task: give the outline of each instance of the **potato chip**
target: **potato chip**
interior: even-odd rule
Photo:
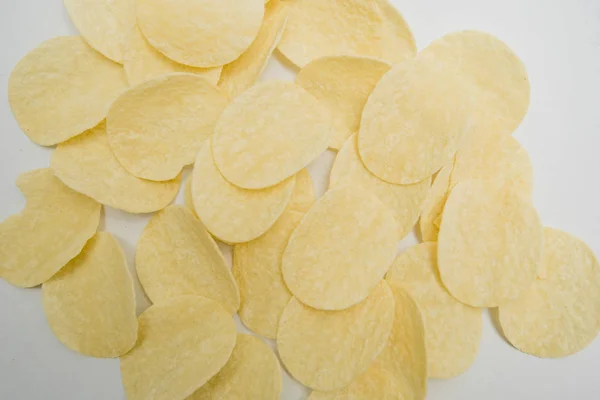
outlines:
[[[80,253],[86,243],[96,232],[100,218],[101,206],[93,200],[70,189],[54,176],[50,169],[38,169],[21,174],[18,178],[16,184],[27,200],[25,208],[18,214],[10,216],[0,223],[0,276],[11,284],[20,287],[34,287],[48,280],[76,256]]]
[[[319,156],[326,149],[332,134],[330,113],[312,95],[293,83],[281,81],[268,81],[255,86],[233,100],[225,109],[216,123],[212,140],[212,149],[216,165],[224,177],[230,182],[239,187],[249,189],[260,189],[275,185],[295,174]]]
[[[47,146],[55,145],[94,127],[104,119],[112,103],[128,86],[122,67],[107,59],[87,45],[79,36],[64,36],[48,40],[27,54],[12,71],[8,83],[8,96],[11,109],[21,129],[36,144]]]
[[[216,67],[232,62],[240,56],[254,41],[262,24],[264,9],[264,0],[178,0],[174,3],[161,0],[138,0],[137,20],[141,30],[152,46],[169,58],[179,63],[197,67]]]
[[[121,164],[132,174],[140,178],[156,181],[170,180],[178,176],[184,166],[192,164],[203,141],[212,134],[215,122],[229,101],[227,96],[203,78],[193,74],[178,73],[162,77],[137,86],[127,91],[116,100],[109,111],[106,122],[108,138],[112,151]]]
[[[64,0],[65,7],[74,25],[88,44],[106,57],[118,63],[123,63],[123,53],[130,34],[136,20],[135,7],[135,0]]]
[[[250,335],[238,334],[236,344],[230,359],[220,372],[187,400],[215,400],[246,399],[279,400],[282,387],[282,374],[278,359],[269,346],[260,339]]]
[[[412,184],[428,178],[445,165],[451,161],[469,126],[473,107],[471,86],[467,80],[444,65],[418,58],[397,65],[384,75],[368,99],[363,112],[358,139],[359,153],[365,165],[373,174],[386,181],[399,184]]]
[[[192,177],[192,194],[194,207],[198,216],[210,233],[218,239],[226,243],[242,243],[250,241],[264,234],[276,221],[281,215],[290,201],[295,183],[294,177],[275,186],[261,190],[250,190],[242,189],[229,183],[217,170],[212,157],[210,141],[206,141],[197,156]]]
[[[184,399],[191,395],[218,373],[229,360],[236,342],[236,333],[235,322],[229,313],[217,302],[200,296],[182,296],[165,303],[152,306],[139,316],[139,338],[134,348],[121,358],[120,369],[127,399],[132,400],[163,400]]]
[[[42,285],[42,297],[45,314],[52,331],[65,346],[84,355],[107,358],[120,356],[128,352],[136,343],[138,327],[136,315],[135,293],[132,279],[128,269],[124,252],[114,237],[108,232],[100,232],[87,242],[81,253]]]
[[[442,214],[444,206],[447,200],[450,186],[450,180],[453,167],[452,163],[442,168],[437,174],[429,192],[423,204],[423,208],[419,222],[419,227],[421,235],[422,242],[438,241],[439,225],[438,221]]]
[[[306,213],[312,206],[315,203],[316,199],[315,191],[312,179],[307,169],[305,168],[297,172],[296,176],[294,189],[289,203],[285,211],[296,211],[302,213]]]
[[[109,145],[104,122],[86,132],[59,145],[52,156],[50,164],[56,176],[66,185],[76,191],[86,195],[105,205],[133,213],[146,213],[160,210],[169,204],[176,196],[180,185],[180,177],[170,181],[160,182],[154,182],[138,178],[130,174],[117,160],[111,150]]]
[[[191,189],[192,179],[191,175],[184,185],[184,204],[193,214],[197,216],[195,210],[193,203],[193,199]]]
[[[330,148],[339,150],[350,135],[358,132],[363,109],[368,97],[381,77],[391,69],[389,65],[379,60],[363,57],[341,56],[319,58],[309,63],[299,72],[296,78],[296,83],[305,89],[332,110],[334,134],[329,144]]]
[[[508,188],[499,185],[494,181],[472,180],[459,183],[452,191],[446,203],[438,238],[438,262],[442,281],[452,295],[461,302],[476,307],[497,307],[524,294],[531,286],[536,276],[540,265],[543,239],[542,226],[536,210],[527,198]]]
[[[218,82],[222,71],[222,67],[204,68],[198,68],[176,63],[163,55],[151,46],[136,25],[133,29],[128,40],[123,59],[124,68],[126,73],[129,84],[133,86],[173,73],[192,73],[201,76],[215,86]]]
[[[277,338],[277,343],[281,359],[289,372],[298,380],[305,385],[318,390],[328,391],[341,389],[349,384],[368,368],[386,344],[394,322],[394,302],[392,293],[385,281],[381,281],[366,300],[345,310],[337,311],[316,310],[301,303],[297,298],[293,297],[285,309],[281,318]]]
[[[369,172],[364,166],[358,154],[356,139],[356,135],[352,135],[346,142],[337,155],[330,176],[330,188],[343,184],[351,185],[356,190],[362,189],[377,196],[393,213],[397,224],[398,232],[397,239],[400,240],[410,233],[418,219],[423,204],[430,188],[430,180],[428,179],[412,185],[396,185],[381,180]]]
[[[408,25],[402,16],[395,7],[391,4],[389,0],[377,0],[383,17],[381,53],[380,58],[391,64],[397,64],[413,57],[417,54],[417,49],[414,37]]]
[[[429,377],[438,378],[451,378],[459,375],[466,371],[473,363],[478,353],[482,332],[482,310],[461,303],[450,295],[440,280],[437,263],[437,243],[423,243],[408,249],[397,257],[386,277],[386,281],[395,283],[403,287],[419,306],[426,328],[426,340]]]
[[[347,184],[329,191],[317,201],[292,235],[282,258],[282,270],[285,281],[291,292],[303,303],[318,309],[329,310],[338,310],[347,308],[364,300],[387,272],[396,255],[397,227],[393,214],[379,199],[363,190],[356,190]]]
[[[540,357],[563,357],[576,353],[590,344],[600,330],[600,265],[592,250],[581,240],[569,234],[553,228],[544,228],[544,242],[543,261],[546,271],[546,278],[536,280],[531,289],[518,299],[502,305],[499,309],[499,317],[503,333],[511,344],[521,351]]]

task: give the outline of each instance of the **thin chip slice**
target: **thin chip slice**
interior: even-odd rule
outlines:
[[[137,19],[141,30],[152,46],[169,58],[179,63],[196,67],[215,67],[230,63],[239,57],[254,41],[260,29],[264,12],[264,0],[181,0],[166,2],[162,0],[138,0]]]
[[[190,176],[184,185],[184,204],[188,209],[190,211],[195,215],[197,216],[195,210],[193,203],[192,190],[191,192],[192,177]]]
[[[87,45],[79,36],[64,36],[48,40],[27,54],[12,71],[8,83],[8,96],[11,109],[21,129],[36,144],[47,146],[55,145],[94,127],[104,119],[112,103],[128,86],[122,67],[107,59]]]
[[[246,190],[233,185],[223,178],[215,166],[212,155],[209,139],[202,147],[197,157],[192,177],[192,193],[194,208],[199,218],[211,234],[223,242],[232,244],[248,242],[264,234],[276,221],[281,215],[290,201],[295,183],[295,178],[288,179],[277,185],[263,190]]]
[[[236,342],[236,333],[235,322],[229,313],[215,301],[200,296],[183,296],[158,305],[153,305],[138,317],[139,327],[139,338],[134,348],[121,358],[120,369],[127,399],[132,400],[163,400],[184,399],[191,395],[217,374],[229,360]]]
[[[312,206],[315,203],[316,199],[315,191],[312,179],[307,169],[305,167],[296,174],[295,185],[290,201],[285,211],[296,211],[302,213],[306,213]]]
[[[468,306],[460,302],[450,295],[443,285],[439,276],[437,261],[437,243],[423,243],[408,249],[397,257],[386,277],[386,280],[402,286],[419,306],[426,328],[426,339],[429,377],[436,378],[451,378],[459,375],[466,371],[473,363],[478,353],[482,332],[482,313],[481,309]]]
[[[113,236],[106,232],[100,232],[88,241],[82,252],[42,286],[42,297],[44,310],[49,324],[54,333],[63,344],[73,350],[88,356],[109,358],[123,355],[133,347],[137,340],[138,326],[136,315],[135,293],[133,283],[122,248]]]
[[[398,10],[391,4],[389,0],[377,0],[383,17],[383,25],[381,51],[380,58],[393,65],[414,57],[417,53],[417,49],[414,37],[408,25]]]
[[[392,293],[385,281],[381,281],[366,300],[343,311],[326,311],[314,309],[303,304],[293,296],[282,315],[277,336],[277,343],[280,356],[288,371],[303,384],[317,390],[329,391],[342,389],[367,370],[373,361],[386,345],[394,322],[394,302]]]
[[[9,217],[0,223],[0,277],[12,284],[21,287],[33,287],[41,284],[49,279],[81,252],[86,242],[95,234],[99,224],[101,208],[100,204],[89,198],[73,191],[56,178],[50,169],[38,169],[21,174],[18,178],[16,184],[27,200],[24,210],[17,214]]]
[[[439,221],[450,190],[450,180],[453,167],[452,163],[442,168],[437,174],[429,192],[423,204],[423,208],[419,222],[419,226],[422,242],[438,241]]]
[[[312,95],[293,83],[281,81],[270,81],[256,85],[236,98],[227,106],[216,123],[212,140],[212,149],[216,165],[226,179],[237,186],[248,189],[260,189],[275,185],[295,174],[325,151],[332,135],[332,122],[329,110],[321,105]]]
[[[464,303],[476,307],[497,307],[526,293],[534,282],[540,265],[543,240],[542,226],[536,210],[527,198],[510,189],[494,181],[472,180],[459,183],[452,191],[445,205],[438,240],[438,260],[441,278],[446,287],[455,298]]]
[[[50,163],[55,175],[66,185],[76,191],[86,195],[105,205],[132,213],[147,213],[159,210],[168,205],[176,197],[180,184],[180,177],[170,181],[160,182],[154,182],[138,178],[130,174],[117,160],[111,150],[109,145],[104,122],[94,128],[57,146]]]
[[[335,160],[330,176],[330,187],[336,187],[340,185],[350,185],[356,190],[364,190],[377,196],[392,212],[396,220],[398,231],[397,239],[400,240],[410,233],[418,219],[424,202],[430,187],[430,180],[427,179],[413,185],[396,185],[381,180],[368,171],[360,159],[357,146],[355,134],[348,139],[339,152]]]
[[[569,234],[553,228],[544,228],[545,241],[542,261],[546,270],[546,279],[537,279],[530,290],[517,300],[502,305],[499,309],[500,324],[508,341],[521,351],[540,357],[563,357],[576,353],[590,344],[600,330],[600,265],[592,250],[581,240]]]
[[[332,110],[334,134],[329,144],[330,148],[339,150],[350,135],[358,132],[363,109],[368,97],[384,74],[389,71],[390,66],[384,62],[372,58],[345,56],[333,56],[316,59],[305,66],[298,74],[296,78],[296,83],[305,89]]]
[[[230,359],[220,372],[187,400],[215,400],[246,399],[279,400],[282,387],[282,374],[278,359],[269,346],[260,339],[250,335],[238,334],[236,344]]]

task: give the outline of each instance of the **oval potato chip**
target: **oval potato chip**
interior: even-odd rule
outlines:
[[[311,177],[307,169],[303,168],[296,174],[295,185],[290,201],[285,211],[296,211],[302,213],[306,213],[312,206],[316,200],[314,185]]]
[[[423,204],[423,208],[419,222],[419,227],[421,235],[421,240],[424,242],[438,241],[439,221],[443,212],[443,209],[447,199],[450,188],[450,180],[453,167],[452,163],[445,166],[438,172],[426,198]]]
[[[42,285],[42,297],[45,314],[52,331],[65,346],[84,355],[107,358],[120,356],[128,352],[136,343],[138,327],[133,281],[128,269],[124,252],[114,237],[108,232],[100,232],[88,241],[82,252],[51,278]]]
[[[397,9],[391,4],[389,0],[377,0],[383,19],[381,53],[380,58],[393,65],[414,57],[417,53],[417,49],[414,37],[407,23]]]
[[[11,73],[8,83],[8,96],[11,109],[21,129],[34,143],[45,146],[55,145],[94,127],[104,119],[112,103],[127,87],[126,77],[121,66],[107,59],[87,45],[79,36],[64,36],[48,40],[22,58]]]

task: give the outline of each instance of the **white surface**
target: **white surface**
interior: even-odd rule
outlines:
[[[439,36],[455,30],[480,29],[496,35],[508,43],[526,63],[533,89],[530,112],[515,135],[530,153],[536,173],[534,201],[545,224],[560,228],[579,236],[600,255],[600,186],[597,175],[600,167],[600,0],[394,0],[412,28],[420,49]],[[101,360],[83,357],[65,348],[55,339],[46,323],[41,305],[39,289],[21,290],[0,281],[0,399],[124,399],[117,360]],[[430,380],[428,400],[576,399],[596,399],[600,397],[600,338],[579,354],[561,360],[542,360],[518,352],[503,340],[486,311],[480,354],[472,368],[459,378],[446,381]],[[52,36],[75,33],[60,0],[3,0],[0,6],[0,159],[0,220],[20,210],[25,202],[13,182],[22,171],[48,166],[50,151],[32,144],[20,131],[12,117],[7,101],[7,81],[11,69],[26,52]],[[102,227],[118,236],[132,263],[136,240],[147,219],[107,209]],[[310,168],[322,192],[333,155],[327,154]],[[282,399],[305,399],[307,391],[286,377]],[[265,74],[265,79],[294,77],[273,59]],[[143,309],[147,303],[142,301],[139,308]]]

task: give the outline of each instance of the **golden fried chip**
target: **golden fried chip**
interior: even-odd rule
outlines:
[[[316,201],[316,197],[312,179],[307,169],[303,168],[296,174],[295,185],[290,201],[285,211],[296,211],[302,213],[306,213]]]
[[[49,325],[56,336],[65,346],[84,355],[107,358],[120,356],[128,352],[136,343],[138,327],[133,281],[129,272],[124,252],[114,237],[108,232],[100,232],[87,242],[81,253],[50,279],[43,284],[42,289],[43,306]]]
[[[419,222],[419,226],[422,242],[438,241],[439,225],[438,221],[442,214],[445,203],[446,203],[449,191],[451,174],[453,169],[453,164],[451,163],[444,167],[438,172],[423,204],[423,208]]]
[[[0,277],[12,284],[21,287],[33,287],[47,281],[72,259],[79,254],[88,240],[94,235],[99,224],[101,207],[97,202],[68,188],[48,169],[38,169],[21,174],[18,178],[16,184],[27,200],[24,210],[18,214],[10,216],[0,223]]]
[[[417,49],[414,37],[407,23],[397,9],[391,4],[389,0],[377,0],[383,17],[381,53],[379,58],[393,65],[414,57],[417,53]]]

